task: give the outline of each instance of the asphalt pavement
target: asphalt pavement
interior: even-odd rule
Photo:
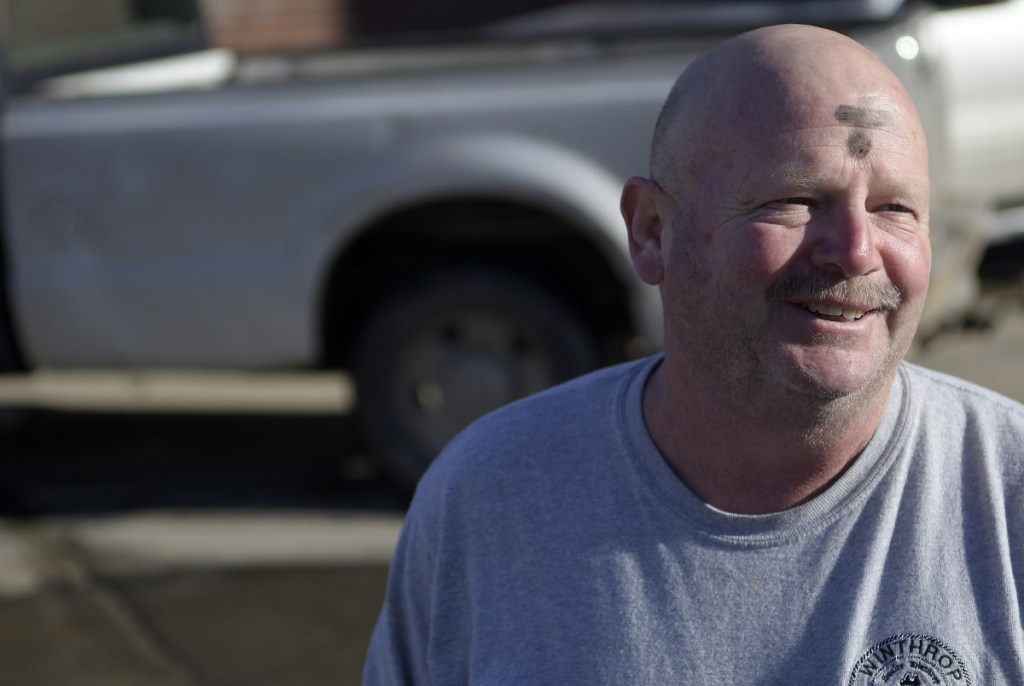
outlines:
[[[350,424],[351,399],[346,384],[331,376],[157,375],[44,374],[30,378],[0,378],[0,581],[0,684],[27,686],[193,686],[358,684],[366,647],[384,592],[387,569],[407,502],[360,456]]]
[[[165,686],[358,684],[365,649],[384,593],[387,564],[401,520],[400,515],[270,514],[261,512],[222,514],[193,512],[43,520],[24,524],[6,523],[0,530],[0,564],[3,568],[0,609],[0,683],[24,686]]]
[[[234,380],[249,389],[220,401],[227,407],[245,397],[245,418],[226,416],[191,425],[163,417],[169,408],[189,405],[187,388],[224,385],[224,379],[159,380],[45,379],[0,381],[0,406],[6,407],[6,428],[1,429],[4,478],[30,492],[0,523],[0,683],[22,686],[305,686],[357,684],[366,647],[384,593],[386,570],[403,515],[401,498],[386,490],[354,455],[348,455],[348,475],[332,475],[323,465],[337,465],[333,422],[309,423],[300,414],[338,410],[334,381],[286,378],[261,406],[249,381]],[[951,334],[914,353],[915,361],[974,380],[1024,402],[1024,309],[1005,306],[993,328]],[[180,471],[155,471],[143,485],[122,476],[133,461],[144,458]],[[115,405],[138,406],[140,392],[156,416],[118,420]],[[26,404],[43,413],[41,427],[26,434],[19,415]],[[97,400],[106,410],[91,407],[85,415],[62,414],[67,405],[81,404],[83,398]],[[239,425],[196,445],[195,435],[234,421]],[[287,398],[296,418],[282,419],[275,399]],[[104,464],[95,474],[75,461],[85,451],[88,465]],[[227,461],[214,468],[206,466],[213,451]],[[308,462],[286,473],[279,463]],[[158,387],[174,387],[170,402]],[[200,476],[182,477],[183,464]],[[107,389],[90,394],[89,382]],[[98,501],[95,492],[113,488]]]

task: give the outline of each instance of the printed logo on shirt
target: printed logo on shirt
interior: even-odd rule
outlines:
[[[856,664],[851,674],[848,686],[970,686],[972,681],[965,664],[953,649],[940,640],[926,635],[907,633],[890,637],[869,648]]]

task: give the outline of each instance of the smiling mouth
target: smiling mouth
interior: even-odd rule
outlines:
[[[850,322],[858,320],[866,314],[866,311],[858,309],[847,308],[821,303],[806,303],[803,308],[825,319],[833,321],[845,321]]]

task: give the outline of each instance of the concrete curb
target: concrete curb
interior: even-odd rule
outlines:
[[[196,569],[263,568],[340,565],[388,565],[402,525],[401,514],[355,513],[268,513],[260,511],[204,512],[191,511],[183,513],[155,512],[91,518],[55,518],[36,521],[31,524],[0,523],[0,597],[16,597],[34,594],[51,585],[77,585],[80,565],[70,558],[81,557],[91,572],[114,577]]]

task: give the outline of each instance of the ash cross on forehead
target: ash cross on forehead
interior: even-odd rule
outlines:
[[[877,129],[885,125],[889,120],[888,113],[881,110],[847,105],[840,105],[835,111],[834,116],[837,121],[853,126],[855,130],[851,132],[847,140],[847,152],[856,159],[862,159],[868,154],[872,146],[871,138],[864,129]]]

